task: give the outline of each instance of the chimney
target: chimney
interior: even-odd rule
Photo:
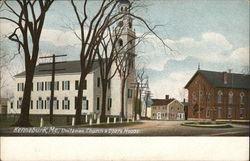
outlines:
[[[165,95],[165,99],[168,100],[169,99],[169,95]]]
[[[227,84],[228,79],[227,76],[227,72],[223,72],[223,83],[226,84]]]
[[[183,101],[185,104],[186,100],[185,97]]]

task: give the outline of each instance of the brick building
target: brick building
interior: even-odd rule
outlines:
[[[188,119],[198,119],[200,114],[201,119],[209,119],[216,120],[214,119],[231,120],[249,120],[250,88],[250,75],[222,72],[206,71],[202,70],[198,70],[189,81],[184,88],[188,89]]]
[[[162,120],[183,120],[185,119],[184,114],[184,108],[183,104],[181,104],[178,100],[174,99],[169,99],[169,97],[167,94],[165,99],[152,99],[153,103],[151,106],[151,119]]]

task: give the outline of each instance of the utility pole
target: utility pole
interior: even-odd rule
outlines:
[[[135,109],[134,107],[135,113],[135,117],[134,115],[135,120],[137,120],[137,116],[136,107],[138,103],[138,98],[139,86],[139,82],[137,82],[136,85],[136,93],[135,100],[136,98],[135,103]]]
[[[1,87],[2,84],[2,80],[1,82],[2,78],[2,71],[1,73],[2,69],[2,58],[0,56],[0,108],[2,106],[1,103],[1,98],[2,86]]]
[[[52,75],[51,75],[52,77],[50,89],[51,89],[50,104],[50,123],[53,124],[53,110],[54,94],[54,88],[55,76],[55,72],[57,71],[66,70],[64,69],[55,69],[55,64],[62,63],[66,63],[64,62],[55,62],[55,58],[57,57],[61,57],[66,56],[68,55],[56,55],[54,54],[51,56],[40,57],[40,59],[52,58],[52,63],[43,63],[46,64],[52,64],[52,69],[50,70],[39,70],[42,71],[51,71]]]
[[[146,104],[145,117],[147,117],[147,110],[148,104],[148,100],[151,94],[151,92],[150,91],[146,91],[146,100],[145,104]]]
[[[143,85],[147,85],[143,83],[140,83],[140,87],[139,100],[139,115],[141,118],[141,101],[142,93],[144,88],[148,88]]]

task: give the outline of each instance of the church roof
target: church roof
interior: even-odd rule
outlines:
[[[227,88],[244,89],[250,89],[250,75],[241,74],[233,73],[227,73],[227,84],[224,84],[223,77],[223,72],[208,71],[202,70],[198,70],[194,75],[189,81],[186,85],[185,88],[189,88],[188,87],[195,77],[199,74],[203,76],[213,87],[218,88]]]
[[[64,70],[59,70],[54,73],[58,74],[63,74],[76,73],[80,73],[81,71],[80,65],[80,61],[78,60],[74,61],[70,61],[59,63],[55,65],[55,69],[62,69]],[[40,64],[36,66],[34,76],[49,75],[51,75],[51,71],[43,71],[46,70],[51,70],[52,66],[52,64],[50,63],[43,63],[45,64]],[[92,71],[96,70],[99,66],[99,64],[97,60],[95,60],[92,67],[91,71]],[[16,77],[24,77],[25,75],[25,71],[20,73],[16,75],[14,76]]]

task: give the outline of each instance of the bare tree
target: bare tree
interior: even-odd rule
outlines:
[[[146,81],[148,77],[145,75],[145,67],[140,68],[142,69],[137,70],[136,77],[137,81],[139,84],[139,117],[141,117],[141,100],[142,94],[144,90],[146,84],[145,80]]]
[[[117,72],[117,68],[112,72],[112,65],[113,67],[115,61],[119,55],[120,52],[118,51],[117,50],[116,46],[119,39],[123,30],[122,28],[117,28],[112,32],[109,26],[108,29],[106,36],[104,36],[102,42],[101,40],[101,44],[100,51],[98,51],[98,60],[100,68],[100,72],[102,88],[102,95],[101,114],[101,121],[105,121],[106,117],[105,116],[106,108],[106,104],[107,92],[108,84],[110,84],[111,79],[114,77]]]
[[[75,0],[71,0],[71,5],[72,5],[77,19],[78,25],[80,29],[80,34],[74,33],[81,42],[80,58],[81,66],[81,72],[78,91],[78,96],[76,108],[75,121],[76,126],[81,123],[82,100],[83,94],[84,81],[87,75],[91,70],[96,57],[99,51],[100,46],[104,36],[110,26],[122,19],[126,16],[130,16],[143,22],[148,29],[160,39],[165,46],[167,46],[163,40],[153,31],[143,18],[134,15],[129,12],[124,13],[116,12],[116,8],[120,1],[118,0],[103,0],[97,7],[96,13],[92,17],[87,11],[87,7],[90,0],[85,0],[81,6],[82,12],[79,9],[78,4],[76,4]],[[125,58],[116,59],[116,64],[118,64],[118,71],[122,79],[121,84],[122,89],[124,94],[124,89],[126,80],[129,75],[131,67],[134,63],[134,59],[135,55],[130,54],[126,54]],[[124,66],[120,66],[120,64],[124,64]],[[132,8],[127,9],[131,10]]]
[[[3,6],[6,6],[6,11],[11,13],[13,15],[2,17],[0,19],[6,20],[11,22],[15,24],[16,26],[15,30],[7,37],[12,41],[18,43],[18,49],[19,53],[23,52],[25,60],[25,68],[26,72],[25,79],[25,85],[23,95],[23,99],[21,107],[21,113],[19,118],[15,125],[20,126],[31,126],[29,119],[29,114],[30,98],[31,94],[32,84],[34,73],[39,51],[39,46],[40,38],[44,23],[46,14],[54,0],[45,0],[47,1],[39,0],[18,0],[12,1],[12,5],[6,1],[3,1]],[[15,18],[12,18],[14,14]]]
[[[94,61],[99,50],[98,49],[100,45],[102,39],[107,27],[111,26],[115,21],[117,17],[112,14],[116,7],[118,3],[118,1],[114,0],[106,1],[108,0],[103,0],[99,6],[98,6],[96,14],[92,17],[87,13],[87,5],[89,1],[90,0],[85,0],[83,6],[83,16],[81,16],[80,12],[77,7],[74,0],[71,0],[71,3],[74,9],[75,14],[77,18],[78,24],[80,28],[80,34],[79,36],[76,32],[75,34],[79,39],[81,42],[80,60],[81,64],[81,70],[80,81],[78,91],[78,96],[76,108],[75,121],[76,125],[80,124],[81,122],[82,101],[83,93],[84,81],[88,73],[91,71]],[[85,35],[85,31],[86,27],[88,29],[86,34]]]

